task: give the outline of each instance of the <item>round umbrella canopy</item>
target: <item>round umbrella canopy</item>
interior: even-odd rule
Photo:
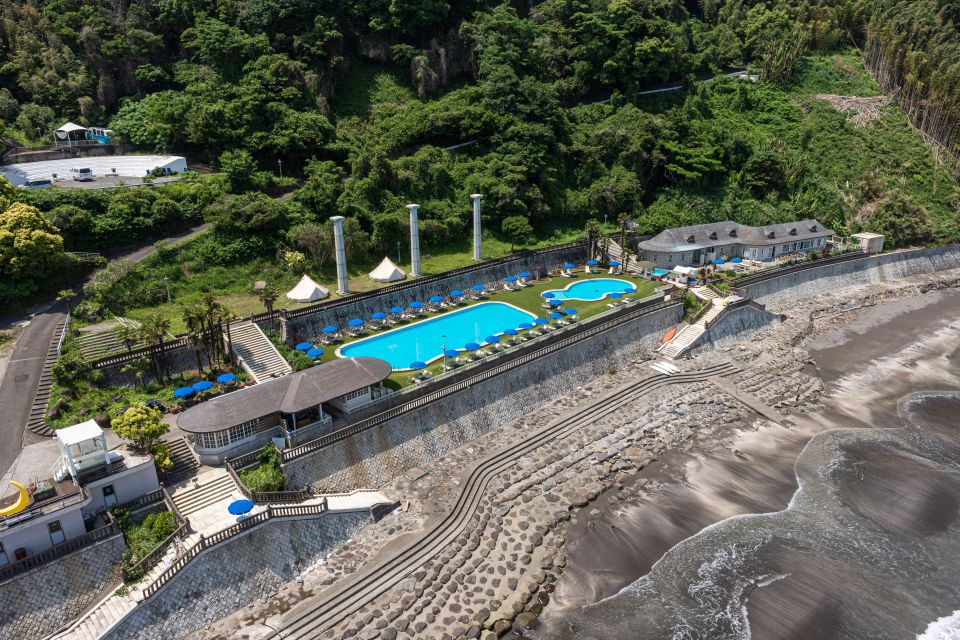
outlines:
[[[325,326],[322,330],[323,333],[334,333],[338,331],[338,327],[337,327],[333,325],[327,325],[329,326]]]
[[[207,390],[215,386],[211,382],[204,380],[194,383],[192,386],[193,389],[198,392]]]
[[[362,319],[358,318],[353,318],[348,321],[348,325],[351,327],[359,327],[363,326],[364,323]]]
[[[316,358],[321,356],[324,354],[324,350],[321,348],[312,348],[306,352],[307,357]]]
[[[546,318],[538,317],[533,320],[534,325],[541,325],[548,324],[548,320]]]
[[[623,289],[623,293],[632,294],[632,293],[636,293],[636,288],[628,285],[629,286],[624,287]]]
[[[377,320],[381,320],[386,318],[386,314],[384,312],[378,311],[371,314],[371,318]]]
[[[491,344],[498,343],[502,340],[497,336],[493,335],[485,337],[485,342],[489,343]]]
[[[525,330],[531,329],[533,328],[533,324],[529,323],[522,323],[518,325],[518,329]]]
[[[232,382],[236,380],[236,375],[229,373],[224,373],[217,377],[216,381],[221,384],[226,384]]]
[[[474,291],[484,291],[486,287],[482,284],[475,284],[470,288]]]
[[[568,262],[563,264],[563,268],[568,269],[576,268],[575,267],[576,265]]]
[[[503,331],[504,335],[514,336],[518,335],[518,331],[516,329],[512,328],[508,328]]]
[[[568,315],[575,315],[577,314],[577,310],[572,308],[567,308],[564,312]]]
[[[454,349],[449,349],[445,350],[443,355],[448,358],[458,357],[460,355],[458,351]]]
[[[736,257],[729,260],[733,263],[741,263],[742,261],[742,259],[738,257]]]
[[[722,259],[715,259],[714,261],[713,259],[713,264],[718,265],[726,264],[725,263],[726,261]]]
[[[233,515],[241,515],[249,512],[254,508],[254,503],[249,500],[241,499],[243,500],[236,500],[228,505],[228,512]]]
[[[551,319],[558,320],[563,318],[564,317],[562,313],[554,312],[549,314],[549,318]]]
[[[312,343],[308,342],[301,342],[301,343],[296,344],[295,349],[301,351],[306,351],[313,347]]]
[[[609,294],[610,297],[614,299],[619,299],[623,297],[623,293],[614,292]]]
[[[564,305],[562,300],[554,299],[550,299],[549,301],[549,305],[554,306],[560,306]]]
[[[543,292],[540,296],[546,299],[551,299],[555,298],[555,294],[551,292],[547,291],[549,292]]]
[[[513,276],[508,276],[504,278],[505,283],[506,282],[511,282],[509,283],[515,282],[517,281],[517,277]]]
[[[423,369],[427,367],[426,363],[422,361],[415,361],[415,362],[410,363],[409,368],[415,370]]]
[[[612,267],[617,267],[621,266],[621,262],[617,261],[612,261],[608,264]]]
[[[465,293],[461,290],[454,290],[449,293],[453,297],[462,297]]]
[[[403,312],[405,308],[398,306],[396,306],[390,309],[390,313],[395,314],[399,314]]]
[[[585,264],[592,266],[596,266],[600,264],[599,263],[597,260],[590,259],[592,260],[587,260]]]
[[[521,272],[517,275],[521,278],[528,278],[530,277],[530,273],[525,271]]]
[[[443,301],[443,297],[438,295],[434,295],[436,296],[432,296],[429,298],[429,302],[434,303],[438,303]]]
[[[473,351],[478,349],[482,346],[480,344],[473,342],[470,342],[466,343],[465,348],[468,351]]]
[[[414,309],[418,309],[422,307],[422,303],[418,301],[413,301],[408,304],[408,308]]]
[[[173,395],[176,398],[184,398],[193,395],[194,391],[193,387],[182,387],[174,390]]]

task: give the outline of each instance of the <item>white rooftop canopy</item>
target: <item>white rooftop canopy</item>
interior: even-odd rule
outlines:
[[[325,298],[329,295],[329,290],[318,284],[307,275],[303,275],[298,284],[286,294],[288,299],[297,302],[311,302]]]
[[[76,131],[85,131],[88,129],[86,128],[71,122],[68,122],[56,130],[57,133],[70,133]]]
[[[59,442],[63,445],[69,445],[76,444],[97,438],[103,435],[103,431],[96,421],[92,419],[87,421],[73,426],[56,430],[56,435]]]
[[[370,279],[380,282],[392,282],[402,280],[406,277],[406,273],[391,261],[389,257],[384,257],[381,263],[369,275]]]

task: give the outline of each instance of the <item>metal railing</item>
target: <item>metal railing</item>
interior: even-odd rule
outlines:
[[[123,567],[121,571],[125,582],[133,582],[143,577],[165,554],[170,546],[187,535],[191,530],[189,523],[180,513],[172,499],[164,487],[120,507],[129,511],[162,501],[168,511],[172,512],[179,527],[135,564],[128,567]],[[146,502],[147,497],[152,498],[151,502]]]
[[[47,499],[35,504],[16,514],[4,517],[0,517],[0,529],[9,528],[38,516],[47,514],[81,502],[88,498],[88,494],[85,489],[81,488],[76,491],[59,497],[54,499]]]
[[[837,256],[830,256],[787,265],[766,270],[755,274],[743,276],[730,281],[730,284],[738,289],[753,284],[776,278],[783,275],[843,262],[864,258],[874,254],[865,254],[857,251],[845,253]]]
[[[253,460],[249,460],[250,453],[238,458],[225,460],[224,465],[234,482],[245,497],[257,504],[297,503],[310,499],[314,494],[307,488],[289,491],[274,491],[264,492],[251,490],[243,483],[236,470],[251,466],[255,463],[261,450],[257,450],[253,452]],[[235,462],[241,458],[247,459],[246,465],[235,467]]]
[[[491,366],[474,370],[466,375],[447,379],[447,384],[443,388],[430,392],[376,415],[317,439],[280,452],[282,461],[286,463],[367,430],[413,410],[417,409],[520,366],[612,329],[626,321],[669,307],[683,304],[678,300],[665,300],[661,292],[645,301],[641,301],[614,311],[611,315],[596,316],[571,328],[571,335],[544,345],[534,344],[522,345],[515,351],[505,353],[498,358],[480,362]],[[419,389],[429,391],[431,386],[413,387],[411,391]],[[501,358],[507,358],[500,364],[495,363]]]
[[[208,537],[201,537],[199,541],[189,549],[142,591],[144,599],[148,598],[157,592],[194,558],[204,551],[213,547],[264,523],[272,519],[323,515],[327,510],[327,503],[324,499],[321,503],[314,505],[276,506],[268,505],[265,510],[238,523],[228,528],[215,533]]]
[[[111,522],[107,525],[71,539],[44,551],[0,568],[0,581],[5,580],[44,564],[60,558],[91,544],[119,534],[120,530],[116,522]]]

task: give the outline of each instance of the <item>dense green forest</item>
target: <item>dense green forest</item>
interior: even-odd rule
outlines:
[[[956,153],[960,62],[956,4],[948,0],[755,2],[751,0],[549,0],[537,3],[427,0],[368,0],[346,3],[310,0],[7,0],[0,5],[0,116],[7,136],[21,143],[37,141],[64,119],[110,127],[141,150],[179,153],[216,165],[221,175],[151,194],[99,195],[48,193],[23,195],[61,229],[67,249],[88,249],[160,234],[179,219],[216,221],[214,230],[181,259],[195,265],[239,265],[298,252],[317,269],[329,268],[329,215],[346,215],[352,259],[368,262],[406,240],[406,202],[420,202],[422,235],[427,249],[465,248],[471,192],[484,193],[485,226],[497,233],[506,217],[526,216],[542,240],[582,228],[588,219],[635,219],[644,234],[674,225],[731,218],[753,224],[815,216],[840,231],[869,228],[887,232],[895,245],[956,239],[959,195],[948,170],[934,165],[897,110],[889,106],[866,128],[858,128],[826,102],[811,97],[819,92],[872,97],[884,89],[946,158]],[[696,81],[744,64],[761,76],[761,81]],[[681,92],[637,95],[646,88],[672,80],[685,83]],[[290,198],[275,201],[276,191],[290,188],[291,175],[299,181]],[[864,61],[881,85],[862,70]]]

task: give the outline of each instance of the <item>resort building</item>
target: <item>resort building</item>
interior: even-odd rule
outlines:
[[[57,430],[55,442],[40,443],[26,447],[8,477],[24,485],[24,490],[0,500],[0,509],[20,502],[26,507],[0,519],[0,578],[5,567],[8,571],[42,553],[50,555],[60,549],[74,549],[118,532],[106,512],[110,507],[134,501],[160,489],[152,456],[138,453],[124,446],[109,451],[103,430],[94,420]]]
[[[393,372],[389,363],[371,356],[340,359],[242,389],[199,403],[180,414],[177,421],[178,427],[189,435],[195,452],[203,464],[220,465],[224,460],[260,448],[273,439],[278,446],[292,446],[332,431],[334,420],[371,403],[387,393],[382,383]]]
[[[738,257],[751,260],[770,261],[792,254],[803,254],[813,251],[824,251],[832,232],[816,220],[810,219],[795,222],[757,227],[752,227],[729,221],[668,229],[647,240],[640,242],[641,259],[650,262],[661,268],[680,266],[700,267],[711,263],[715,260]]]

